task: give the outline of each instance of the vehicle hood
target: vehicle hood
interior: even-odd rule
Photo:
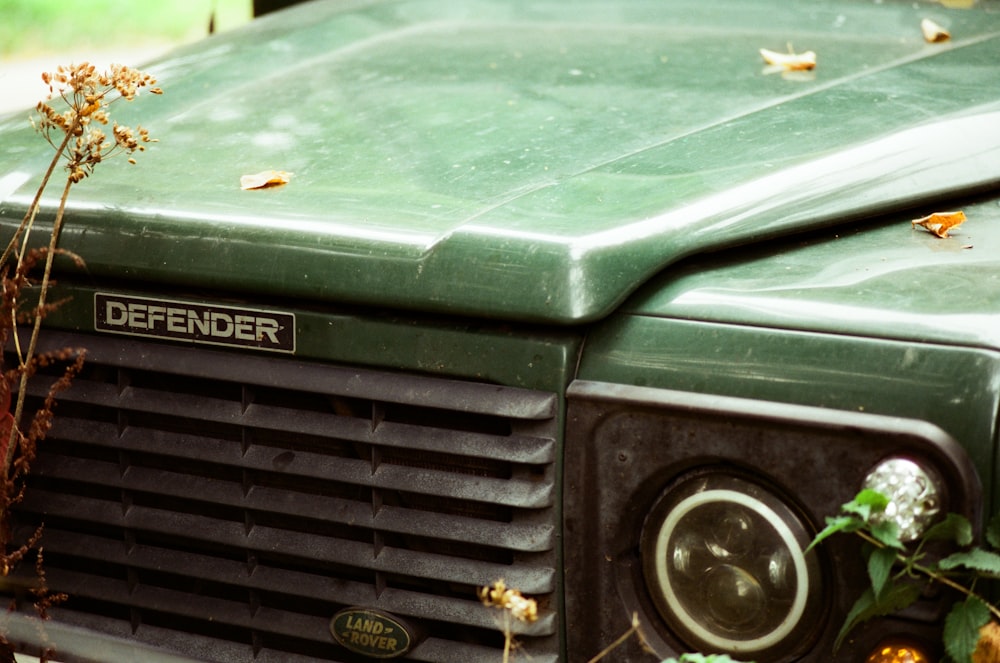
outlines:
[[[690,258],[653,279],[620,309],[630,315],[704,321],[747,327],[816,332],[903,341],[912,343],[960,346],[1000,351],[1000,216],[1000,197],[989,196],[949,202],[968,217],[944,239],[912,225],[909,215],[895,213],[859,226],[848,225],[739,250]]]
[[[133,164],[111,159],[72,191],[61,245],[83,256],[90,275],[292,298],[565,324],[604,317],[653,275],[686,256],[925,204],[933,199],[994,187],[1000,180],[1000,18],[986,9],[950,10],[938,3],[774,1],[702,2],[570,2],[454,1],[331,2],[306,4],[174,52],[149,66],[166,94],[115,105],[119,122],[144,125],[158,141]],[[20,221],[49,158],[45,144],[20,113],[0,121],[0,219],[7,228]],[[814,72],[768,73],[757,49],[785,50],[789,46],[819,56]],[[293,172],[290,183],[270,189],[241,191],[240,176],[269,169]],[[918,26],[930,17],[953,32],[949,42],[925,43]],[[49,193],[41,219],[51,219],[57,193]]]

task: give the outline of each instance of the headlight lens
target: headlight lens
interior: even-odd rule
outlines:
[[[863,484],[863,488],[875,490],[888,498],[889,502],[884,512],[872,518],[877,519],[891,519],[898,525],[900,541],[908,542],[919,538],[933,522],[940,512],[942,499],[941,481],[933,470],[907,458],[895,457],[881,462],[867,475]]]
[[[804,557],[802,551],[810,541],[809,531],[797,515],[777,495],[752,482],[727,474],[717,473],[689,479],[665,492],[646,520],[642,541],[644,573],[653,599],[667,623],[689,647],[740,654],[768,653],[772,658],[805,645],[806,631],[816,626],[822,608],[820,572],[814,553]]]

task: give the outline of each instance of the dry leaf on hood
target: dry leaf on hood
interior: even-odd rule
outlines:
[[[948,31],[938,24],[930,19],[925,18],[921,22],[921,28],[924,37],[927,42],[932,43],[941,42],[949,40],[951,36]]]
[[[241,176],[240,185],[243,190],[257,189],[266,187],[282,185],[288,183],[293,173],[284,171],[268,170],[254,174]]]
[[[953,212],[943,212],[933,213],[921,218],[912,220],[911,226],[921,226],[938,237],[943,238],[949,237],[948,231],[959,226],[966,220],[966,214],[962,211],[955,211]]]
[[[761,48],[759,51],[761,56],[768,65],[774,65],[782,68],[788,71],[802,71],[811,70],[816,67],[816,54],[812,51],[807,51],[799,54],[793,53],[790,48],[789,53],[783,53]]]

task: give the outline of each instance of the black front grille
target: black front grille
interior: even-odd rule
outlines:
[[[426,661],[498,661],[504,644],[494,611],[479,605],[475,589],[499,579],[541,600],[541,618],[516,636],[525,654],[538,663],[557,659],[556,488],[557,399],[552,393],[170,345],[56,334],[46,339],[48,347],[87,347],[86,370],[59,399],[54,428],[40,449],[15,526],[21,541],[41,522],[48,585],[71,596],[55,618],[217,661],[359,660],[335,644],[328,629],[332,615],[346,606],[363,606],[386,611],[417,625],[421,638],[408,658]],[[49,378],[39,375],[29,387],[35,397],[44,394]]]

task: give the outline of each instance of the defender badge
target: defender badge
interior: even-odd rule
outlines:
[[[384,612],[362,607],[350,607],[337,612],[331,621],[330,630],[335,640],[342,646],[355,653],[374,658],[393,658],[407,653],[413,644],[414,637],[411,631],[401,620]]]
[[[233,346],[275,352],[296,353],[295,340],[296,326],[294,313],[208,304],[196,302],[97,292],[94,296],[94,327],[96,331],[223,346]]]

